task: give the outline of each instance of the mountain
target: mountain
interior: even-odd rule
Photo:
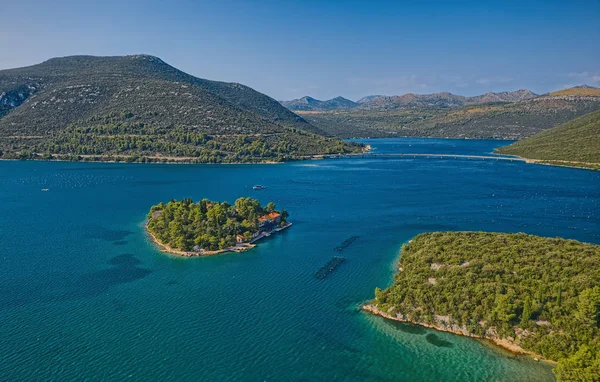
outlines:
[[[331,135],[346,138],[369,137],[399,137],[406,136],[417,137],[519,139],[531,136],[541,131],[554,127],[591,112],[600,109],[600,96],[589,95],[590,88],[582,88],[588,95],[576,95],[570,90],[568,96],[563,93],[556,95],[548,94],[529,98],[534,93],[524,90],[507,93],[491,93],[477,97],[468,97],[454,96],[448,93],[421,96],[415,95],[377,98],[354,109],[309,114],[299,113],[311,123]],[[452,106],[462,102],[464,106]]]
[[[0,148],[5,156],[35,157],[35,153],[44,153],[47,157],[73,155],[99,158],[118,155],[131,156],[152,160],[171,158],[202,162],[227,162],[289,159],[293,157],[356,149],[353,145],[321,136],[323,132],[267,96],[241,84],[213,81],[194,77],[167,64],[159,58],[147,55],[110,57],[76,56],[51,59],[35,66],[0,71]]]
[[[143,80],[161,82],[156,85],[166,85],[171,92],[161,96],[205,97],[217,102],[225,102],[243,111],[255,113],[268,121],[310,130],[310,126],[301,118],[279,106],[275,100],[241,84],[211,81],[194,77],[176,69],[156,57],[144,55],[110,57],[76,56],[51,59],[43,63],[29,67],[0,71],[0,94],[5,93],[9,104],[16,108],[30,96],[36,96],[20,112],[44,112],[53,107],[46,102],[45,96],[54,97],[54,103],[60,102],[62,96],[73,96],[60,109],[63,118],[71,119],[66,110],[85,113],[102,108],[110,108],[120,98],[128,97],[132,98],[145,91]],[[47,124],[43,129],[55,129],[57,125]],[[186,86],[194,86],[189,90],[185,90]],[[0,105],[8,103],[0,99]]]
[[[497,153],[512,155],[516,155],[526,158],[553,164],[561,164],[600,169],[600,110],[598,110],[551,129],[539,133],[533,136],[498,149]]]
[[[372,95],[364,97],[355,102],[339,97],[326,101],[321,101],[308,96],[303,98],[289,101],[281,101],[281,104],[292,111],[323,111],[353,109],[354,108],[364,110],[387,110],[411,108],[423,108],[427,107],[440,108],[449,108],[477,104],[507,102],[516,102],[537,97],[537,95],[528,90],[519,90],[512,92],[487,93],[479,96],[467,97],[453,94],[448,92],[429,94],[416,94],[410,93],[402,95],[392,96]]]
[[[466,97],[456,95],[445,92],[444,93],[426,94],[423,95],[410,93],[398,96],[387,96],[374,98],[367,102],[361,103],[359,108],[365,110],[387,110],[405,108],[428,107],[439,107],[443,108],[452,107],[456,107],[464,105]]]
[[[285,107],[293,111],[320,111],[344,109],[350,109],[356,107],[357,103],[342,97],[338,97],[324,101],[318,100],[309,96],[306,96],[299,99],[288,101],[281,101],[280,103]]]
[[[530,99],[538,97],[538,95],[530,91],[525,89],[515,91],[511,92],[499,92],[497,93],[489,92],[479,96],[469,97],[466,100],[466,104],[482,104],[487,103],[510,102],[516,102]]]
[[[600,97],[600,88],[585,85],[578,86],[561,90],[550,93],[549,96],[589,96]]]
[[[429,94],[416,94],[410,93],[399,96],[384,96],[374,97],[359,103],[359,108],[366,110],[387,110],[409,108],[419,108],[428,107],[449,108],[480,104],[493,103],[502,103],[516,102],[537,97],[536,94],[528,90],[517,90],[519,91],[494,93],[490,92],[479,96],[467,97],[453,94],[448,92]]]
[[[369,95],[371,96],[366,96],[358,100],[357,103],[360,104],[366,103],[371,101],[377,98],[384,97],[386,96],[380,95]]]
[[[357,103],[340,96],[337,97],[324,102],[325,108],[336,109],[347,109],[352,108],[357,106]]]
[[[528,90],[523,89],[511,92],[500,92],[496,93],[490,92],[482,95],[470,97],[461,96],[446,92],[429,94],[417,94],[409,93],[402,95],[390,96],[374,95],[366,96],[355,102],[339,97],[326,101],[321,101],[308,96],[303,98],[289,101],[281,101],[281,104],[292,111],[323,111],[353,109],[382,111],[387,110],[415,108],[454,108],[469,105],[492,103],[508,103],[521,101],[538,97],[538,95]]]

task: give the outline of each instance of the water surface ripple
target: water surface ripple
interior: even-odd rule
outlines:
[[[478,341],[418,327],[391,322],[362,313],[357,306],[373,296],[373,289],[391,284],[400,245],[418,233],[435,230],[473,230],[523,232],[547,236],[558,236],[599,243],[600,172],[506,162],[439,159],[377,159],[336,159],[273,165],[140,165],[2,161],[0,169],[0,380],[72,380],[289,381],[311,380],[358,381],[545,381],[553,379],[549,366],[520,357],[516,357]],[[294,226],[246,253],[196,259],[181,259],[160,254],[143,233],[143,222],[149,207],[157,202],[186,197],[233,201],[240,196],[254,196],[264,203],[271,201],[290,211]],[[368,140],[377,153],[412,152],[487,154],[504,142],[418,139]],[[323,280],[315,279],[315,272],[337,253],[332,250],[352,235],[360,237],[340,253],[347,260]],[[266,190],[252,191],[252,184],[265,184]]]

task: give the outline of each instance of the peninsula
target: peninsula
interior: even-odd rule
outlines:
[[[146,227],[151,238],[166,252],[187,257],[198,256],[207,256],[227,252],[240,252],[254,247],[256,241],[289,227],[291,223],[287,221],[289,214],[284,210],[277,211],[274,203],[269,203],[263,208],[256,199],[242,198],[236,200],[233,206],[226,202],[216,202],[204,199],[196,203],[191,199],[187,198],[180,201],[172,200],[166,204],[162,203],[153,206],[147,216],[148,220]]]
[[[366,310],[390,319],[412,323],[462,335],[487,339],[516,353],[527,353],[546,360],[559,362],[554,371],[560,381],[597,379],[581,379],[581,376],[600,376],[600,266],[600,246],[557,238],[547,238],[523,234],[472,232],[437,232],[418,235],[402,247],[398,271],[392,286],[384,290],[376,288],[375,299],[362,307]]]
[[[516,142],[508,146],[499,148],[495,151],[500,154],[516,155],[527,159],[528,162],[560,166],[585,168],[595,170],[600,170],[600,109],[556,127],[541,132],[531,137]]]

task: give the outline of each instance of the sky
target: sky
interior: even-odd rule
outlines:
[[[278,100],[287,100],[309,95],[319,99],[341,96],[354,100],[372,94],[393,95],[408,93],[431,93],[445,91],[468,96],[493,91],[510,91],[525,88],[541,93],[581,84],[600,86],[600,0],[523,1],[312,1],[234,1],[230,0],[196,1],[114,1],[21,0],[4,2],[0,10],[0,69],[32,65],[53,57],[84,54],[103,55],[151,54],[184,71],[198,77],[245,84]]]

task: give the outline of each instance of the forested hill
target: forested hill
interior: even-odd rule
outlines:
[[[202,162],[250,161],[326,153],[338,151],[354,151],[356,147],[337,140],[322,137],[322,132],[269,97],[241,84],[213,81],[197,78],[168,65],[159,58],[147,55],[112,57],[77,56],[51,59],[35,66],[0,71],[0,149],[6,156],[31,156],[33,152],[45,155],[75,155],[159,157],[190,157]]]
[[[111,57],[77,56],[54,58],[34,66],[0,71],[0,94],[7,93],[4,98],[10,100],[12,94],[19,94],[20,101],[13,102],[12,107],[18,106],[30,96],[34,96],[29,105],[25,104],[23,110],[39,108],[49,104],[47,108],[62,103],[72,103],[73,107],[58,107],[65,112],[60,116],[66,119],[73,119],[80,115],[67,115],[66,109],[74,113],[85,113],[89,109],[88,105],[94,105],[96,110],[117,106],[119,98],[125,98],[131,102],[131,98],[144,93],[145,88],[129,87],[133,85],[142,86],[144,81],[157,81],[147,84],[147,89],[157,91],[154,103],[159,104],[167,101],[169,96],[189,97],[196,95],[209,98],[218,106],[234,106],[243,111],[256,113],[260,117],[266,120],[307,130],[313,129],[306,121],[283,107],[273,99],[246,86],[236,83],[212,81],[195,77],[181,71],[167,64],[158,57],[147,55],[132,55]],[[46,129],[60,127],[48,123]],[[108,105],[102,105],[100,101],[113,101]],[[3,104],[11,104],[10,101],[0,101]],[[70,98],[60,99],[61,94]],[[162,90],[158,85],[168,86]],[[192,113],[191,117],[202,117]],[[147,104],[146,107],[161,105]]]
[[[600,374],[600,252],[600,246],[557,238],[546,238],[523,234],[471,232],[438,232],[421,234],[403,246],[399,262],[400,268],[393,285],[386,290],[376,289],[373,305],[381,312],[396,319],[435,326],[441,329],[493,339],[504,339],[522,348],[559,363],[555,373],[560,381],[597,381]]]
[[[499,148],[497,152],[503,154],[516,155],[526,158],[539,160],[554,164],[563,164],[582,167],[600,168],[600,110],[598,110],[551,129],[544,131],[533,136],[514,143],[508,146]]]

